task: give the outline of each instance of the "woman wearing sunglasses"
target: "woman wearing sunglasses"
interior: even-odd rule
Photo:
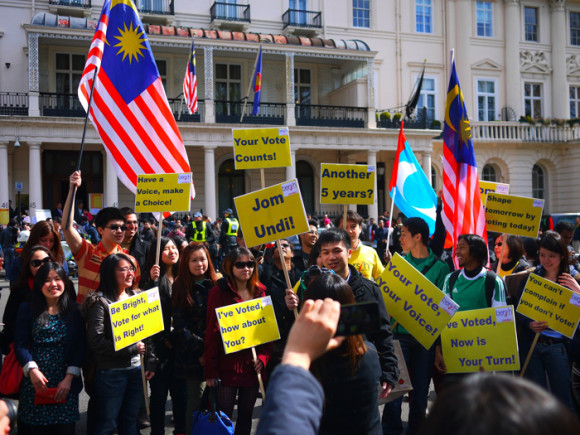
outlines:
[[[237,247],[228,253],[222,264],[222,271],[225,276],[210,290],[207,312],[207,325],[205,339],[205,378],[208,386],[217,387],[217,399],[219,408],[231,418],[236,400],[238,396],[238,418],[236,423],[235,434],[240,435],[251,434],[252,414],[258,391],[258,383],[257,372],[262,372],[268,361],[271,351],[271,345],[267,344],[256,347],[258,359],[254,362],[252,355],[252,350],[248,349],[226,355],[221,337],[215,309],[265,296],[265,287],[259,281],[256,261],[250,250],[246,248]],[[218,378],[221,382],[218,387]]]
[[[22,257],[22,267],[18,281],[10,287],[10,294],[7,301],[3,317],[4,328],[1,337],[2,353],[8,354],[10,345],[14,340],[14,336],[16,319],[19,308],[22,303],[28,301],[31,295],[33,287],[34,279],[40,267],[44,264],[56,260],[49,249],[41,245],[37,245],[28,250],[27,254]]]
[[[530,267],[523,257],[524,253],[524,248],[522,240],[519,236],[509,235],[504,239],[504,235],[500,234],[495,239],[494,248],[494,252],[497,260],[492,264],[491,269],[495,272],[497,269],[497,265],[500,258],[502,259],[501,266],[498,275],[503,278],[509,275],[523,271]]]

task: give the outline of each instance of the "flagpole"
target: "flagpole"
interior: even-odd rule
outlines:
[[[388,251],[390,243],[391,235],[394,230],[392,226],[392,220],[394,210],[395,198],[398,189],[394,189],[393,192],[391,205],[389,218],[390,220],[389,224],[389,228],[386,245],[387,244],[386,248]]]
[[[260,53],[262,49],[262,43],[260,43],[260,46],[255,61],[253,68],[252,75],[251,73],[248,89],[246,95],[244,98],[244,103],[242,109],[241,117],[240,119],[240,123],[242,123],[245,113],[245,109],[247,105],[247,100],[248,102],[250,92],[252,88],[252,84],[255,74]]]

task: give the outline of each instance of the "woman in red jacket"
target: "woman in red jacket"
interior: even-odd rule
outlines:
[[[256,347],[258,359],[253,361],[251,349],[247,349],[226,355],[225,353],[215,309],[220,307],[234,304],[265,296],[265,286],[260,283],[258,278],[257,263],[249,249],[238,247],[229,252],[222,264],[222,271],[224,275],[210,291],[207,309],[207,321],[204,356],[205,360],[205,378],[208,386],[217,388],[217,399],[219,408],[231,418],[233,413],[234,405],[238,395],[238,416],[235,429],[235,435],[251,434],[252,414],[258,391],[258,383],[257,372],[263,371],[271,352],[271,345],[267,344]],[[218,386],[218,379],[222,380]]]

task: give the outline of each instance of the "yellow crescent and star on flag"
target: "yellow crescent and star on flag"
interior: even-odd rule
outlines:
[[[146,40],[144,36],[144,32],[140,30],[139,26],[134,26],[132,21],[129,22],[129,27],[127,27],[127,23],[124,23],[124,29],[118,28],[119,36],[114,36],[119,42],[113,46],[119,48],[117,55],[123,54],[122,61],[124,61],[128,56],[130,64],[134,58],[137,63],[139,60],[138,55],[144,57],[142,50],[147,50],[147,48],[144,44]],[[132,8],[138,16],[139,13],[135,6],[131,0],[111,0],[111,9],[118,5],[126,5]],[[110,45],[108,41],[105,41],[107,45]]]
[[[457,132],[453,124],[450,119],[450,108],[456,98],[459,96],[460,102],[460,106],[464,108],[464,99],[463,94],[461,90],[458,85],[455,85],[449,92],[446,99],[445,120],[447,124],[453,131]],[[462,115],[460,121],[460,126],[462,142],[463,143],[467,142],[471,137],[471,133],[470,122],[465,116],[465,112],[466,111],[462,110]]]

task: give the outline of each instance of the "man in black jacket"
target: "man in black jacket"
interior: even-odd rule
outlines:
[[[352,290],[357,303],[371,301],[379,303],[380,329],[376,332],[367,334],[367,339],[376,346],[382,370],[381,381],[382,390],[378,398],[385,398],[396,384],[399,376],[398,362],[394,351],[393,338],[385,305],[379,288],[376,283],[365,278],[352,266],[347,263],[351,252],[351,242],[348,233],[340,228],[330,228],[322,233],[317,243],[320,247],[320,256],[323,266],[334,271],[348,282]],[[299,302],[298,297],[291,288],[286,290],[286,306],[291,310],[298,307]]]
[[[136,260],[138,262],[139,266],[142,271],[146,260],[149,249],[151,244],[143,241],[139,236],[139,222],[135,213],[130,207],[125,207],[120,209],[121,212],[125,219],[125,224],[127,228],[125,232],[123,241],[121,244],[122,248],[127,250]]]

